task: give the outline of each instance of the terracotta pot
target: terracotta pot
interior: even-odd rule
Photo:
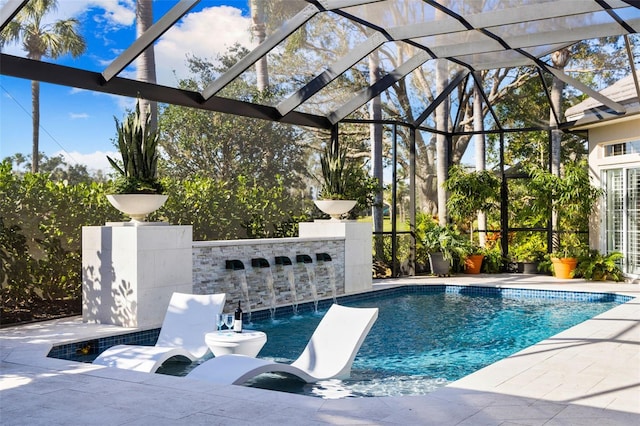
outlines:
[[[557,278],[562,279],[572,279],[575,270],[577,265],[577,258],[552,258],[553,271],[553,275]]]
[[[468,256],[465,260],[465,273],[470,274],[479,274],[481,269],[483,258],[484,260],[484,255],[480,254],[475,254]]]

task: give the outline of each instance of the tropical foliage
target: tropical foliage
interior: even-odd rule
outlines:
[[[513,242],[513,246],[509,251],[509,255],[515,260],[519,262],[537,262],[542,261],[546,253],[546,242],[544,241],[543,234],[539,232],[530,232],[526,233],[522,233],[517,241]]]
[[[140,99],[136,103],[135,111],[128,115],[122,123],[115,118],[117,133],[117,147],[122,157],[122,165],[118,164],[115,160],[107,156],[109,163],[120,175],[115,181],[113,187],[113,192],[118,194],[137,193],[163,193],[163,188],[157,177],[158,152],[157,148],[159,136],[153,129],[151,125],[151,114],[147,113],[143,114],[140,108]]]
[[[486,170],[478,171],[466,171],[463,166],[455,165],[449,169],[449,176],[443,185],[449,192],[449,197],[447,201],[447,206],[450,214],[455,220],[471,221],[478,211],[482,211],[491,210],[499,207],[500,193],[500,181],[494,172]]]
[[[591,184],[586,160],[575,162],[566,162],[562,175],[558,176],[540,168],[531,168],[531,185],[539,195],[532,202],[536,205],[536,209],[546,213],[548,218],[553,210],[558,214],[558,232],[554,237],[553,252],[559,252],[558,256],[565,257],[576,257],[583,253],[588,243],[585,239],[588,235],[588,221],[594,206],[603,193],[602,189],[598,188]]]
[[[0,293],[3,309],[19,309],[38,300],[81,299],[81,227],[125,220],[122,214],[112,207],[104,195],[111,185],[96,182],[71,184],[61,181],[54,181],[44,173],[13,173],[11,161],[5,160],[0,166]],[[153,218],[166,220],[174,224],[192,224],[194,240],[206,240],[297,236],[297,223],[309,219],[300,200],[294,199],[284,185],[261,186],[259,181],[241,177],[231,185],[207,177],[194,177],[187,180],[162,179],[170,196],[163,208],[155,212]]]
[[[608,280],[617,282],[624,281],[624,276],[619,264],[623,258],[623,254],[619,252],[614,252],[607,254],[603,254],[596,250],[590,250],[584,255],[579,257],[575,273],[575,276],[581,276],[587,280],[600,281],[604,281]]]
[[[479,211],[498,211],[500,204],[500,180],[494,172],[486,170],[474,171],[467,171],[462,166],[454,165],[449,170],[449,176],[443,184],[444,188],[448,191],[447,208],[450,215],[454,220],[461,221],[467,228],[470,234],[470,239],[473,240],[473,222]]]
[[[3,309],[20,309],[38,300],[67,299],[79,300],[81,282],[81,227],[87,225],[100,225],[115,217],[114,211],[104,196],[104,185],[96,183],[80,183],[73,185],[60,181],[54,182],[45,174],[29,174],[19,175],[11,171],[11,162],[5,161],[0,164],[0,241],[0,293]]]
[[[429,254],[437,252],[441,252],[446,260],[456,269],[460,268],[461,263],[474,249],[468,237],[460,232],[454,225],[449,224],[444,226],[440,225],[433,217],[422,214],[416,220],[416,253],[417,260],[426,263]]]
[[[68,54],[78,58],[86,49],[85,41],[78,31],[80,23],[77,19],[58,20],[52,23],[45,19],[46,15],[54,12],[57,8],[57,0],[30,0],[4,28],[0,34],[0,48],[12,42],[21,42],[22,47],[27,53],[27,58],[39,61],[44,57],[57,58]],[[32,118],[33,134],[32,157],[32,172],[38,172],[40,116],[40,82],[35,79],[32,83]]]
[[[354,164],[348,161],[347,152],[347,148],[337,143],[332,142],[326,145],[320,159],[322,174],[322,187],[319,196],[324,199],[349,199],[347,192],[349,188],[349,181],[355,170]]]

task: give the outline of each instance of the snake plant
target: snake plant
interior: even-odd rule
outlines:
[[[353,171],[351,163],[348,160],[346,148],[337,144],[332,143],[326,145],[320,159],[322,171],[323,184],[320,196],[325,199],[348,199],[347,192]]]
[[[118,148],[122,158],[122,165],[118,164],[115,160],[107,156],[108,161],[121,176],[114,182],[113,189],[115,193],[163,193],[163,188],[157,177],[157,164],[158,158],[157,147],[159,136],[156,131],[151,128],[150,121],[150,114],[141,115],[139,99],[134,112],[128,115],[122,123],[114,117],[116,123]]]

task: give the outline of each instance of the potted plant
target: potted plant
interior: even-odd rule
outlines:
[[[168,196],[163,194],[163,187],[157,176],[157,163],[158,159],[157,146],[159,135],[150,127],[150,114],[143,115],[140,110],[140,103],[138,99],[134,112],[128,115],[122,123],[115,118],[117,133],[117,146],[122,159],[122,166],[109,156],[106,157],[110,163],[119,174],[112,184],[111,193],[107,197],[111,204],[119,210],[131,217],[131,221],[135,223],[143,222],[148,214],[162,207]]]
[[[473,225],[474,219],[480,211],[489,211],[497,207],[500,199],[500,181],[493,172],[484,170],[480,171],[467,172],[462,166],[455,165],[449,169],[449,176],[443,185],[449,193],[447,201],[447,208],[452,218],[465,223],[469,230],[469,239],[471,243],[471,251],[465,261],[465,272],[470,273],[479,273],[484,256],[480,246],[473,241]]]
[[[544,259],[545,251],[545,244],[540,234],[533,235],[530,235],[523,241],[516,243],[510,252],[511,256],[517,263],[517,271],[521,273],[530,274],[534,274],[538,272],[538,266],[540,261]]]
[[[370,207],[373,203],[373,195],[377,186],[377,179],[369,177],[364,169],[358,166],[348,157],[346,148],[335,140],[325,146],[320,158],[322,174],[321,189],[319,193],[319,199],[314,201],[315,205],[334,220],[339,220],[357,205],[364,209]]]
[[[480,273],[485,256],[484,249],[481,247],[471,242],[469,252],[464,259],[464,272],[470,274],[478,274]]]
[[[421,234],[420,246],[422,250],[426,251],[428,256],[432,274],[439,276],[444,276],[449,275],[451,270],[461,259],[465,259],[472,251],[472,246],[469,240],[463,235],[452,225],[448,225],[442,226],[434,222],[429,226],[427,226]]]
[[[570,234],[564,235],[557,249],[548,255],[548,258],[551,263],[550,270],[555,277],[561,279],[573,279],[578,262],[578,258],[585,254],[588,250],[587,244],[582,243],[578,235],[574,233]]]
[[[580,276],[587,280],[600,281],[605,281],[609,280],[619,282],[625,280],[624,275],[618,263],[622,260],[624,256],[621,252],[612,252],[608,254],[602,254],[597,250],[590,250],[580,257],[575,271],[575,275]]]
[[[540,196],[536,200],[537,207],[542,211],[549,209],[553,210],[557,217],[555,227],[558,233],[554,237],[552,252],[548,256],[544,266],[552,271],[554,276],[564,279],[573,278],[579,257],[588,251],[588,245],[580,240],[578,233],[566,230],[583,229],[588,226],[588,221],[594,205],[603,194],[603,190],[591,184],[586,161],[578,161],[565,163],[562,176],[557,176],[544,169],[536,168],[529,171],[532,184],[540,190]]]

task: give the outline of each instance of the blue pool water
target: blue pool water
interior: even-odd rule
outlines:
[[[425,394],[508,356],[616,306],[615,302],[593,303],[545,299],[489,297],[485,296],[441,293],[420,295],[403,295],[367,302],[345,303],[351,306],[379,306],[379,317],[362,346],[354,362],[350,380],[331,380],[309,385],[298,383],[294,379],[271,375],[264,375],[250,382],[249,386],[266,388],[331,398]],[[281,319],[254,321],[249,328],[267,332],[268,341],[258,356],[290,363],[301,353],[325,311]]]
[[[304,384],[294,379],[276,375],[261,375],[246,385],[327,398],[415,395],[425,394],[608,310],[632,298],[608,294],[519,289],[502,289],[482,287],[444,286],[413,286],[409,285],[339,298],[338,303],[349,306],[379,307],[379,316],[355,358],[350,379],[344,380],[328,380],[313,384]],[[313,312],[313,303],[300,306],[302,314],[294,316],[291,307],[278,308],[275,319],[271,319],[269,310],[254,312],[247,328],[265,331],[269,339],[258,356],[289,364],[299,356],[332,300],[320,301],[319,312]],[[115,344],[154,344],[159,330],[149,330],[53,347],[48,356],[91,363],[100,352]],[[167,361],[158,372],[163,374],[184,375],[197,365]],[[82,348],[90,348],[90,354],[82,355]]]

